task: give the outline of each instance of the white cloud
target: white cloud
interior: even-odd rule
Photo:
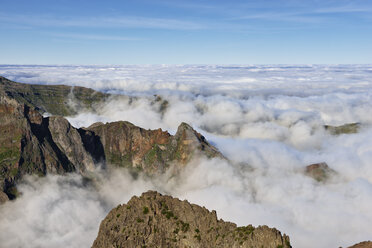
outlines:
[[[15,247],[30,244],[37,248],[38,242],[48,243],[54,246],[85,247],[91,245],[96,235],[100,221],[112,207],[127,201],[132,195],[150,189],[155,189],[217,210],[219,217],[243,225],[252,224],[256,225],[263,224],[274,226],[290,235],[294,247],[313,247],[315,239],[317,247],[333,247],[346,246],[371,238],[372,172],[370,164],[372,160],[372,94],[371,65],[345,66],[341,65],[325,66],[308,65],[300,66],[111,66],[13,66],[1,65],[0,74],[20,82],[34,83],[80,85],[103,91],[135,96],[131,101],[126,97],[112,99],[101,106],[96,113],[83,112],[68,119],[76,126],[87,126],[97,121],[127,120],[146,128],[162,128],[174,133],[181,121],[189,122],[228,157],[233,163],[218,160],[194,161],[185,168],[178,177],[172,178],[166,175],[155,179],[140,178],[135,180],[125,171],[102,175],[98,189],[83,187],[79,177],[49,177],[36,181],[30,180],[20,188],[24,193],[18,200],[2,206],[0,212],[0,241],[6,247]],[[339,174],[323,185],[305,176],[303,170],[306,165],[324,161]],[[334,137],[326,133],[322,126],[326,124],[338,125],[359,121],[363,126],[359,133]],[[164,114],[159,112],[160,104],[154,102],[154,94],[160,95],[170,103]]]

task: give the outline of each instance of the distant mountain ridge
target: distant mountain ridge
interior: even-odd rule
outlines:
[[[38,85],[17,83],[0,76],[0,92],[13,99],[19,102],[34,108],[42,113],[46,112],[52,115],[66,116],[76,114],[76,109],[72,106],[71,101],[78,103],[80,108],[92,109],[94,105],[102,102],[107,99],[110,95],[87,88],[78,86],[54,85]]]

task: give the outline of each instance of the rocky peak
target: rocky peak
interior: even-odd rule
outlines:
[[[372,248],[372,241],[364,241],[349,247],[350,248]]]
[[[112,210],[101,223],[98,235],[92,247],[94,248],[115,247],[199,247],[207,248],[210,247],[250,247],[266,247],[270,248],[287,247],[291,247],[289,237],[281,234],[278,230],[264,226],[254,227],[250,225],[243,227],[237,227],[236,224],[219,220],[215,211],[210,212],[208,209],[170,196],[164,196],[154,191],[150,191],[142,194],[139,198],[135,196],[126,204],[120,205]]]
[[[176,139],[178,144],[177,149],[178,153],[181,155],[179,160],[185,164],[189,161],[195,151],[200,152],[210,158],[213,157],[219,157],[224,159],[224,156],[219,152],[217,148],[212,145],[207,141],[205,137],[193,129],[188,123],[182,122],[179,126],[176,133],[174,138]]]
[[[177,133],[173,136],[166,131],[160,129],[154,130],[147,130],[134,125],[125,121],[119,121],[110,123],[96,123],[85,129],[95,133],[100,139],[103,145],[106,159],[109,164],[119,166],[131,168],[151,174],[162,172],[172,164],[177,163],[186,164],[192,157],[195,151],[207,157],[223,157],[220,152],[216,148],[209,144],[207,140],[200,134],[193,129],[190,125],[183,123],[178,127]]]

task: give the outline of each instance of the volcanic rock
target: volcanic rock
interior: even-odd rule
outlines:
[[[15,100],[0,94],[0,190],[5,192],[10,199],[14,198],[17,194],[14,187],[16,181],[26,174],[31,174],[44,175],[48,172],[62,174],[66,172],[70,172],[75,170],[75,166],[69,161],[65,153],[60,150],[58,146],[53,140],[49,127],[49,118],[43,118],[39,112],[32,108],[24,104],[20,104]]]
[[[316,163],[306,166],[305,173],[307,175],[319,182],[322,182],[328,179],[331,175],[335,173],[335,171],[330,168],[325,162],[321,162],[323,163]]]
[[[48,118],[49,122],[48,129],[50,130],[51,136],[53,140],[61,151],[66,155],[68,159],[74,166],[77,170],[83,172],[86,170],[94,170],[95,166],[95,162],[92,156],[85,148],[82,137],[76,128],[72,127],[68,121],[64,118],[59,116],[53,116]]]
[[[360,243],[359,243],[349,247],[350,248],[372,248],[372,242],[370,241],[365,241]]]
[[[222,154],[204,138],[201,134],[197,132],[189,125],[182,122],[178,128],[177,133],[173,136],[167,132],[160,129],[154,130],[146,130],[125,121],[119,121],[105,124],[101,123],[96,123],[85,129],[91,131],[99,137],[103,145],[107,163],[117,166],[132,168],[151,174],[164,171],[171,163],[187,164],[196,152],[209,158],[215,157],[219,157],[223,158]]]
[[[276,229],[265,226],[254,227],[250,225],[238,228],[236,224],[217,219],[216,211],[211,212],[205,208],[197,205],[168,196],[164,196],[154,191],[150,191],[142,194],[139,198],[135,196],[126,204],[120,205],[113,209],[101,223],[98,235],[92,246],[93,248],[124,247],[128,248],[135,247],[200,247],[207,248],[211,247],[215,248],[222,247],[230,248],[247,247],[265,247],[270,248],[287,247],[291,247],[289,237]]]

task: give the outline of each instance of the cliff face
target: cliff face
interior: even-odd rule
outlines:
[[[77,169],[83,171],[90,166],[92,166],[92,159],[85,155],[80,136],[76,135],[77,131],[68,124],[67,120],[61,117],[44,118],[34,109],[27,105],[18,103],[17,101],[6,96],[2,95],[0,99],[0,189],[6,193],[10,199],[16,197],[17,193],[14,187],[16,183],[23,175],[28,174],[44,175],[47,173],[56,173],[61,174],[74,171]],[[79,167],[82,163],[76,161],[83,161],[84,166]]]
[[[38,112],[25,105],[20,104],[16,101],[5,96],[0,96],[0,140],[1,144],[0,149],[1,189],[7,193],[10,198],[16,197],[13,187],[15,182],[24,174],[32,173],[35,174],[45,174],[47,170],[53,171],[61,173],[65,171],[73,170],[72,165],[68,163],[55,146],[50,143],[50,135],[45,128],[48,124]]]
[[[96,134],[101,140],[104,150],[107,163],[123,167],[134,167],[140,170],[144,169],[147,171],[155,171],[162,168],[166,159],[171,159],[169,158],[163,158],[159,156],[158,151],[160,148],[167,149],[172,147],[165,147],[165,144],[169,143],[171,136],[168,132],[164,132],[160,129],[156,130],[146,130],[124,121],[123,121],[104,124],[102,123],[97,123],[86,129]]]
[[[54,105],[59,106],[56,112],[61,112],[63,108],[67,108],[66,104],[60,104],[57,95],[61,97],[66,95],[66,90],[65,86],[59,86],[55,88],[47,86],[39,86],[19,84],[0,77],[0,189],[2,192],[0,202],[4,202],[7,198],[14,199],[17,195],[16,184],[25,174],[34,174],[42,176],[48,173],[62,174],[75,171],[83,173],[87,170],[92,170],[95,166],[95,157],[91,155],[91,151],[85,147],[83,140],[83,136],[62,117],[57,116],[44,118],[39,112],[44,106],[48,106],[48,111],[52,110]],[[84,137],[93,136],[90,131],[85,131]],[[36,103],[41,105],[38,107],[34,107]]]
[[[120,205],[111,211],[101,223],[98,235],[92,247],[94,248],[117,247],[199,247],[207,248],[210,247],[259,247],[276,248],[291,247],[289,237],[281,234],[278,230],[264,226],[254,227],[250,225],[245,227],[237,227],[236,224],[217,219],[216,211],[211,212],[204,208],[197,205],[168,196],[164,196],[156,192],[150,191],[142,194],[140,197],[134,197],[126,204]]]
[[[146,130],[136,126],[128,122],[121,121],[105,124],[97,123],[86,129],[93,132],[101,139],[104,149],[107,162],[114,165],[126,167],[135,168],[150,174],[163,171],[172,163],[186,164],[192,158],[195,153],[200,153],[208,157],[224,157],[216,148],[209,144],[205,138],[186,123],[182,123],[178,128],[177,133],[173,136],[167,132],[160,129],[154,130]]]
[[[69,122],[65,118],[57,116],[53,116],[48,118],[48,129],[50,130],[51,136],[53,140],[56,144],[61,152],[65,154],[69,161],[73,164],[77,171],[94,170],[95,166],[95,160],[89,152],[85,147],[82,137],[77,129],[71,126]]]

